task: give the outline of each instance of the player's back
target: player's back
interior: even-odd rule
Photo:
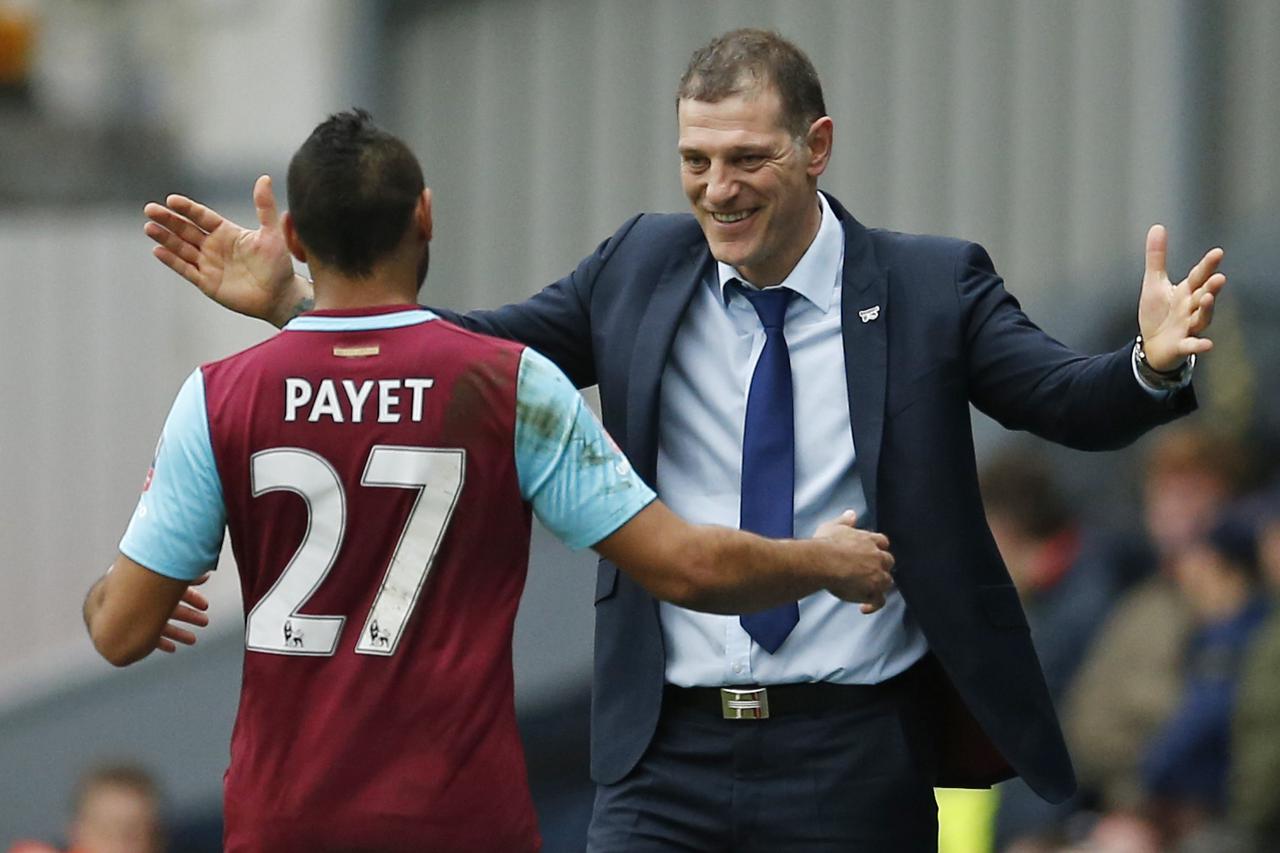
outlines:
[[[202,368],[210,435],[244,594],[247,647],[241,700],[225,784],[228,850],[531,850],[539,844],[513,708],[511,630],[527,567],[530,513],[520,494],[513,449],[520,347],[467,333],[424,311],[401,308],[307,314],[260,346]]]

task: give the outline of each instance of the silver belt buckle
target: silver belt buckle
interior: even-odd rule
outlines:
[[[723,717],[727,719],[769,719],[769,708],[766,688],[761,687],[746,689],[720,688]]]

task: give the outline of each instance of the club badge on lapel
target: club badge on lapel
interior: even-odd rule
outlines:
[[[879,304],[874,306],[864,309],[858,311],[858,315],[861,321],[865,324],[878,319],[881,310]]]

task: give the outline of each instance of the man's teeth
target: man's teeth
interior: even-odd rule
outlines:
[[[750,215],[751,211],[741,211],[736,213],[711,213],[712,217],[718,222],[725,223],[732,223],[740,221]]]

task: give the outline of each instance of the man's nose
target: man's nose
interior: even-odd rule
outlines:
[[[706,191],[705,195],[707,202],[713,205],[720,205],[729,201],[736,195],[737,187],[736,181],[727,167],[723,165],[718,165],[713,163],[708,170]]]

